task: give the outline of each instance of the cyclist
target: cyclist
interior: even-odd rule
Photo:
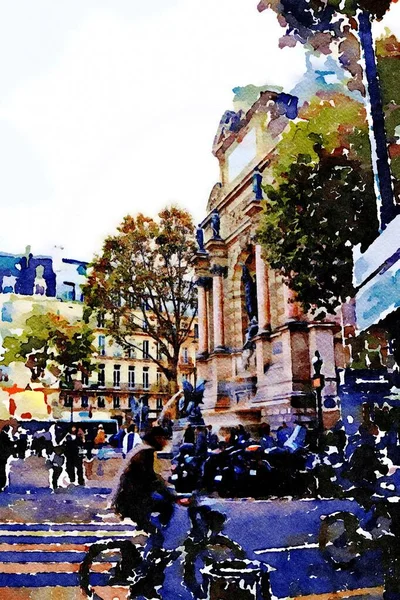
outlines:
[[[122,475],[119,484],[113,503],[116,513],[123,518],[129,518],[137,524],[139,528],[150,534],[149,542],[151,546],[161,548],[164,540],[161,529],[169,524],[174,511],[176,496],[167,486],[162,477],[155,472],[154,464],[156,452],[164,448],[168,440],[168,432],[159,426],[155,426],[143,436],[143,442],[135,447],[130,454],[129,462]],[[155,519],[154,514],[158,515]]]

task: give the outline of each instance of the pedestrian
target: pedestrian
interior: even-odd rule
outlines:
[[[11,425],[7,424],[1,429],[0,434],[0,492],[4,491],[4,490],[8,483],[8,479],[7,466],[10,458],[16,451],[16,446],[12,438],[12,429]]]
[[[94,439],[93,430],[90,428],[86,428],[85,433],[84,449],[85,453],[84,464],[85,462],[85,472],[87,480],[92,478],[94,455],[93,456],[94,444]]]
[[[122,444],[122,452],[124,458],[137,446],[143,442],[137,432],[137,427],[133,424],[130,425],[124,438]]]
[[[228,446],[236,446],[236,445],[238,442],[238,431],[236,427],[231,427],[230,429],[230,433],[229,437],[227,441]]]
[[[18,458],[23,460],[25,459],[28,446],[28,433],[26,429],[24,429],[19,425],[15,434],[15,440]]]
[[[200,458],[205,458],[207,454],[207,437],[205,428],[202,426],[196,426],[195,455]]]
[[[291,428],[289,428],[285,421],[283,421],[281,426],[279,427],[278,428],[276,436],[277,436],[277,445],[282,448],[284,447],[285,443],[288,439],[290,436],[292,432]]]
[[[206,428],[207,445],[209,449],[214,450],[218,448],[219,444],[219,442],[217,434],[213,433],[212,425],[208,425]]]
[[[106,443],[106,438],[104,429],[102,424],[98,425],[98,429],[94,440],[94,444],[96,448],[102,448]]]
[[[195,442],[195,431],[192,425],[188,424],[185,430],[183,437],[183,443],[194,444]]]
[[[247,432],[242,424],[239,424],[237,428],[237,443],[241,445],[245,444],[250,438],[250,434]]]
[[[294,452],[305,447],[305,443],[307,432],[305,425],[301,421],[295,420],[295,426],[291,434],[288,438],[284,444],[284,448],[287,448],[289,451]]]
[[[65,462],[65,456],[63,455],[64,449],[62,446],[54,446],[48,455],[46,463],[51,469],[51,487],[54,492],[58,489],[59,476],[60,477],[63,471],[63,467]]]
[[[111,446],[120,450],[123,448],[124,439],[126,436],[127,432],[124,426],[121,424],[119,427],[118,432],[112,435],[109,439],[109,443]]]
[[[173,435],[173,422],[169,413],[166,413],[163,418],[161,424],[160,422],[161,427],[167,431],[169,440],[170,439],[172,439]]]
[[[83,464],[84,449],[82,440],[77,435],[77,430],[75,426],[72,426],[71,431],[66,437],[64,442],[66,462],[66,469],[70,483],[74,484],[77,476],[78,481],[78,485],[84,485]]]
[[[129,518],[136,523],[138,527],[151,535],[150,544],[154,547],[161,547],[163,540],[162,527],[168,525],[172,516],[174,508],[175,496],[160,475],[154,471],[155,453],[163,449],[167,443],[168,433],[159,425],[149,430],[147,434],[143,436],[143,442],[135,447],[132,451],[127,465],[120,479],[119,485],[113,501],[114,510],[123,518]],[[153,514],[159,515],[155,519],[151,518]]]
[[[260,444],[263,450],[269,450],[275,447],[276,445],[275,441],[271,434],[271,429],[269,423],[265,423],[261,426],[260,431]]]

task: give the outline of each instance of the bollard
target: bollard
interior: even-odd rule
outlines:
[[[207,600],[244,600],[271,600],[272,597],[270,588],[269,573],[273,569],[267,565],[257,561],[241,560],[235,559],[212,564],[207,566],[202,569],[204,580]]]

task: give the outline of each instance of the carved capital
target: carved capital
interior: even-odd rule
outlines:
[[[228,273],[228,267],[226,266],[221,265],[217,264],[215,264],[211,266],[210,271],[213,275],[215,275],[226,278]]]
[[[203,277],[198,277],[196,281],[196,285],[199,287],[202,287],[206,289],[210,289],[212,285],[212,279],[211,277],[201,276]]]

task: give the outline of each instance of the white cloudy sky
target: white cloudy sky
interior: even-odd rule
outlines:
[[[221,114],[232,106],[232,88],[250,83],[280,85],[290,90],[305,70],[302,48],[278,50],[278,40],[283,31],[270,11],[259,14],[256,8],[257,0],[150,0],[36,0],[0,1],[0,185],[2,236],[0,251],[20,253],[30,243],[34,253],[50,253],[55,245],[62,246],[69,257],[88,259],[99,249],[105,235],[112,232],[125,214],[141,211],[153,215],[167,203],[175,202],[190,209],[197,221],[203,218],[209,191],[218,178],[217,160],[211,155],[211,146]],[[400,5],[396,5],[386,23],[400,35]]]

